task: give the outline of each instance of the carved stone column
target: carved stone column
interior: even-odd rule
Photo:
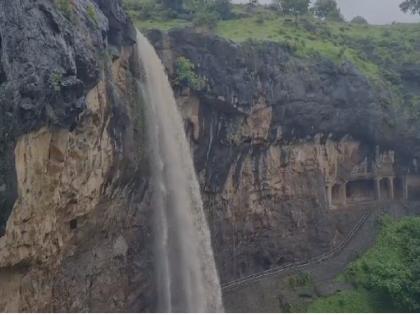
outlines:
[[[381,195],[380,180],[382,179],[378,178],[373,179],[375,180],[375,192],[376,200],[380,201],[381,199]]]
[[[402,199],[404,200],[408,200],[408,191],[407,180],[407,176],[403,176],[401,179],[402,187]]]
[[[327,197],[328,207],[331,208],[332,208],[332,185],[328,185],[327,187],[326,185],[326,191]]]
[[[388,181],[389,191],[390,200],[394,200],[395,196],[394,198],[394,177],[388,177]]]

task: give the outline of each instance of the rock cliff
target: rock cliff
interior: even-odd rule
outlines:
[[[134,29],[121,8],[120,1],[85,0],[68,2],[47,0],[31,1],[4,0],[0,7],[0,311],[153,311],[155,306],[150,203],[148,189],[148,156],[144,141],[143,103],[136,87],[136,78],[140,78],[134,46]],[[240,45],[211,36],[183,30],[168,33],[152,32],[148,36],[159,52],[171,77],[190,140],[212,234],[219,274],[225,282],[290,262],[304,260],[329,250],[342,240],[366,211],[386,201],[404,202],[420,197],[420,180],[417,176],[417,160],[420,154],[419,125],[402,111],[393,106],[392,93],[375,87],[351,63],[337,65],[326,59],[303,60],[281,45],[270,43],[248,43]],[[177,80],[176,63],[180,56],[190,59],[207,85],[197,92]],[[417,78],[408,70],[407,77]]]
[[[418,188],[414,179],[407,185],[406,175],[417,173],[416,160],[419,154],[419,125],[402,110],[394,106],[392,93],[374,85],[350,63],[338,65],[325,58],[301,59],[280,44],[251,42],[240,45],[215,37],[182,30],[165,33],[154,31],[148,35],[159,51],[172,78],[191,138],[197,170],[201,180],[205,203],[213,233],[213,242],[223,283],[294,261],[302,261],[325,252],[343,239],[364,212],[379,206],[384,199],[408,199],[399,193],[410,185],[413,196]],[[177,80],[177,61],[183,56],[194,64],[197,75],[206,82],[205,88],[195,91]]]
[[[139,95],[136,91],[136,59],[133,48],[135,32],[120,5],[120,1],[7,1],[0,3],[1,72],[2,78],[0,89],[1,122],[0,133],[1,142],[0,243],[0,311],[139,311],[152,310],[153,290],[152,286],[149,212],[144,204],[147,187],[147,164],[145,148],[140,144],[144,134]]]

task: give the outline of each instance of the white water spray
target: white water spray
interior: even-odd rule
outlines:
[[[177,107],[174,95],[160,59],[152,46],[141,33],[137,31],[137,48],[144,77],[141,87],[146,104],[146,119],[149,144],[151,151],[151,166],[154,189],[153,206],[155,217],[155,241],[158,292],[159,296],[158,310],[162,312],[223,312],[220,284],[212,250],[209,230],[203,209],[199,186],[196,176],[189,146],[184,129],[183,121]]]

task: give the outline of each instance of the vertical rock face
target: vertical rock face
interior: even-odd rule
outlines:
[[[147,188],[148,184],[147,161],[142,140],[144,135],[140,96],[136,93],[135,72],[132,27],[122,10],[120,1],[80,1],[70,2],[40,1],[6,1],[0,3],[1,73],[0,91],[1,121],[0,225],[0,311],[139,311],[152,310],[154,297],[151,275],[151,243]]]
[[[179,57],[185,57],[194,64],[197,73],[207,84],[203,90],[193,91],[186,85],[174,84],[178,94],[178,102],[183,112],[194,152],[196,168],[200,176],[205,203],[213,235],[213,242],[223,283],[287,263],[303,261],[326,252],[343,240],[358,221],[367,211],[380,205],[374,185],[380,185],[387,198],[391,198],[391,184],[408,174],[417,174],[415,159],[419,156],[418,126],[409,123],[403,111],[396,116],[389,94],[376,90],[350,63],[338,66],[327,60],[320,59],[304,60],[295,57],[286,49],[274,43],[237,45],[218,38],[179,30],[166,34],[151,32],[149,36],[165,62],[170,75],[175,79],[177,75],[176,64]]]
[[[153,266],[148,179],[148,155],[144,145],[143,105],[134,80],[140,76],[133,47],[134,31],[118,1],[84,0],[67,2],[44,0],[1,0],[0,8],[0,311],[153,311],[156,302],[152,274]],[[420,128],[402,112],[396,116],[388,92],[375,90],[350,63],[337,66],[327,60],[300,60],[277,44],[238,45],[216,38],[177,30],[169,34],[151,33],[150,38],[160,53],[172,78],[176,76],[177,57],[184,56],[191,60],[207,83],[207,87],[199,92],[174,84],[192,146],[212,235],[218,268],[223,282],[228,281],[292,261],[300,261],[321,254],[343,240],[362,215],[385,199],[420,199],[420,180],[418,167]]]
[[[0,5],[0,46],[1,72],[0,89],[1,122],[0,137],[1,145],[0,159],[4,176],[0,180],[0,186],[4,188],[0,195],[0,234],[4,234],[4,220],[10,211],[16,196],[16,182],[12,153],[17,137],[40,128],[45,125],[62,127],[70,129],[76,127],[79,116],[86,108],[86,93],[98,83],[104,61],[111,54],[118,54],[119,46],[132,44],[134,40],[132,29],[128,27],[128,18],[122,13],[119,1],[112,1],[113,6],[100,3],[101,10],[95,2],[86,0],[82,1],[20,1],[4,0]]]

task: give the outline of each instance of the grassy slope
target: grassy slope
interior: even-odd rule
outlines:
[[[406,108],[413,117],[420,117],[420,90],[416,88],[410,88],[400,77],[400,68],[405,64],[420,64],[420,24],[398,24],[382,26],[364,25],[357,25],[348,23],[322,22],[311,17],[302,17],[296,27],[293,18],[281,16],[266,8],[259,7],[251,12],[243,5],[233,5],[236,18],[219,22],[217,27],[214,31],[216,35],[239,43],[251,40],[258,41],[271,41],[281,43],[288,46],[299,57],[310,58],[317,54],[326,57],[338,64],[348,60],[352,63],[376,86],[383,90],[392,91],[392,105],[398,108]],[[138,28],[142,30],[157,29],[165,31],[175,28],[188,27],[192,25],[191,21],[180,19],[163,18],[157,13],[150,13],[146,19],[139,13],[145,0],[124,0],[127,10]]]
[[[417,63],[420,59],[420,24],[400,24],[384,26],[353,25],[348,23],[321,22],[309,17],[301,19],[297,27],[292,19],[280,16],[267,9],[261,7],[252,12],[248,12],[243,5],[234,5],[234,11],[239,18],[219,22],[215,33],[220,36],[236,42],[243,42],[248,40],[269,41],[285,43],[295,50],[299,56],[310,56],[314,54],[321,54],[337,62],[348,60],[354,64],[369,77],[373,79],[386,75],[391,79],[395,79],[392,68],[396,65],[394,61],[398,60],[398,64],[411,63]],[[134,4],[143,2],[141,0],[125,0],[131,10],[129,12],[135,22],[136,26],[143,30],[152,29],[160,29],[166,31],[172,28],[191,26],[191,22],[179,19],[159,19],[159,17],[144,19],[139,18],[138,9]]]

